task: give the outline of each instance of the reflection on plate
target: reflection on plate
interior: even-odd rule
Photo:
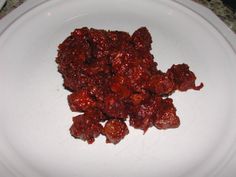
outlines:
[[[234,79],[236,63],[234,51],[221,35],[205,20],[190,10],[173,1],[153,1],[149,0],[141,1],[132,0],[128,1],[123,0],[112,2],[108,0],[68,1],[57,0],[47,2],[29,11],[10,26],[0,37],[0,79],[1,83],[0,120],[0,144],[1,168],[8,168],[8,172],[4,172],[4,176],[110,176],[160,176],[164,177],[189,176],[209,176],[216,174],[228,158],[229,151],[234,141],[236,133],[234,126],[236,122],[235,118],[235,96],[233,92],[236,88]],[[190,91],[183,94],[177,92],[174,96],[175,104],[178,109],[178,114],[181,118],[181,126],[177,129],[162,131],[151,129],[143,136],[141,131],[130,129],[130,133],[125,140],[116,146],[104,143],[105,139],[101,137],[92,145],[71,138],[68,131],[73,115],[68,108],[66,100],[67,91],[62,88],[62,79],[58,73],[55,59],[58,44],[74,29],[83,26],[98,28],[123,30],[131,32],[141,26],[147,26],[151,33],[154,41],[152,53],[159,62],[159,68],[165,70],[174,63],[188,63],[197,76],[199,81],[203,81],[205,86],[201,92]]]

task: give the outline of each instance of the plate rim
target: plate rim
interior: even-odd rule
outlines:
[[[205,7],[204,6],[192,1],[180,0],[169,0],[167,1],[172,1],[186,8],[194,13],[198,15],[212,26],[229,44],[236,54],[236,34],[218,17],[209,9]],[[0,20],[0,36],[16,21],[27,13],[40,5],[51,1],[56,1],[54,0],[26,0],[24,3],[15,9]],[[164,0],[159,0],[162,1]]]

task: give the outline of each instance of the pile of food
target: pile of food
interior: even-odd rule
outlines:
[[[159,129],[177,128],[180,124],[179,118],[176,114],[176,109],[169,95],[173,94],[176,90],[183,91],[190,89],[199,90],[203,87],[202,83],[198,86],[195,85],[196,78],[193,72],[189,70],[189,66],[185,64],[179,64],[171,66],[166,72],[159,70],[153,56],[150,52],[151,48],[152,39],[150,34],[146,27],[142,27],[137,30],[131,35],[126,32],[120,31],[108,31],[84,27],[79,29],[75,29],[58,47],[58,54],[56,60],[58,64],[58,70],[62,74],[64,81],[64,87],[72,92],[68,97],[68,101],[71,111],[83,113],[73,118],[73,123],[70,129],[71,136],[87,141],[90,145],[100,135],[105,135],[107,143],[118,144],[129,132],[126,122],[129,121],[129,125],[135,128],[140,129],[146,132],[148,128],[153,126]]]

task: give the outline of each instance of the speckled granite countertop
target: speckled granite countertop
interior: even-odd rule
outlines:
[[[203,5],[209,8],[210,9],[219,17],[235,32],[236,32],[236,12],[231,9],[231,8],[224,5],[222,1],[223,0],[192,0]],[[6,4],[3,7],[0,11],[0,19],[15,8],[17,7],[25,1],[26,0],[7,0]]]

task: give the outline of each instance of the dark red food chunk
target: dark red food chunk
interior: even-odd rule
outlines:
[[[118,144],[129,132],[126,124],[127,118],[130,125],[145,132],[151,127],[154,126],[158,129],[176,128],[181,124],[172,100],[169,96],[177,90],[181,91],[185,91],[189,89],[200,90],[203,86],[202,82],[198,87],[195,83],[196,77],[187,64],[183,64],[173,65],[166,73],[157,68],[157,62],[154,61],[154,57],[150,52],[151,48],[152,38],[147,28],[143,27],[139,28],[131,35],[129,33],[121,31],[108,31],[84,27],[79,29],[75,29],[59,46],[56,61],[58,65],[58,70],[62,75],[64,82],[63,84],[65,88],[72,92],[68,97],[68,102],[71,110],[75,112],[83,112],[83,114],[73,118],[73,123],[70,129],[71,136],[87,141],[90,145],[100,135],[105,135],[107,143]],[[103,128],[101,122],[104,122],[105,126]]]
[[[168,95],[172,93],[175,89],[175,84],[172,75],[171,75],[167,73],[157,73],[150,77],[147,85],[147,89],[148,89],[160,96],[164,95]]]
[[[173,104],[173,100],[170,98],[168,98],[161,100],[161,102],[160,102],[157,110],[153,117],[153,123],[156,128],[161,129],[175,128],[179,127],[180,123],[179,117],[176,114],[176,109]]]
[[[70,129],[70,132],[73,137],[81,139],[88,142],[90,144],[94,142],[95,138],[99,136],[103,131],[103,127],[102,126],[99,122],[95,121],[89,117],[86,116],[86,114],[82,115],[81,115],[74,117],[73,118],[73,123]]]
[[[123,119],[127,118],[127,114],[128,116],[124,103],[118,99],[119,98],[114,95],[107,95],[104,100],[104,110],[103,108],[104,114],[105,112],[108,116],[116,118],[123,118]]]
[[[160,102],[162,98],[157,96],[155,97],[153,97],[147,100],[143,103],[135,106],[131,109],[130,114],[130,125],[136,128],[143,130],[144,132],[145,133],[149,127],[151,127],[153,124],[152,120],[154,115],[159,108]]]
[[[198,86],[195,85],[196,76],[195,76],[193,72],[189,70],[189,66],[185,64],[177,64],[179,65],[174,65],[169,69],[168,69],[167,73],[172,74],[176,89],[180,90],[181,91],[185,91],[189,89],[199,90],[203,87],[203,83],[202,83]]]
[[[76,92],[75,92],[68,96],[68,99],[69,105],[72,111],[84,111],[92,107],[95,107],[96,106],[96,102],[92,99],[91,95],[89,94],[87,90],[80,90]]]
[[[140,28],[134,32],[132,36],[132,40],[134,44],[135,49],[140,50],[145,50],[149,52],[151,49],[151,47],[152,39],[150,34],[146,27],[142,27]]]
[[[108,120],[105,125],[104,129],[104,133],[106,137],[106,141],[107,143],[111,143],[116,144],[120,142],[129,132],[127,125],[122,121],[118,119],[110,119],[112,120]]]

